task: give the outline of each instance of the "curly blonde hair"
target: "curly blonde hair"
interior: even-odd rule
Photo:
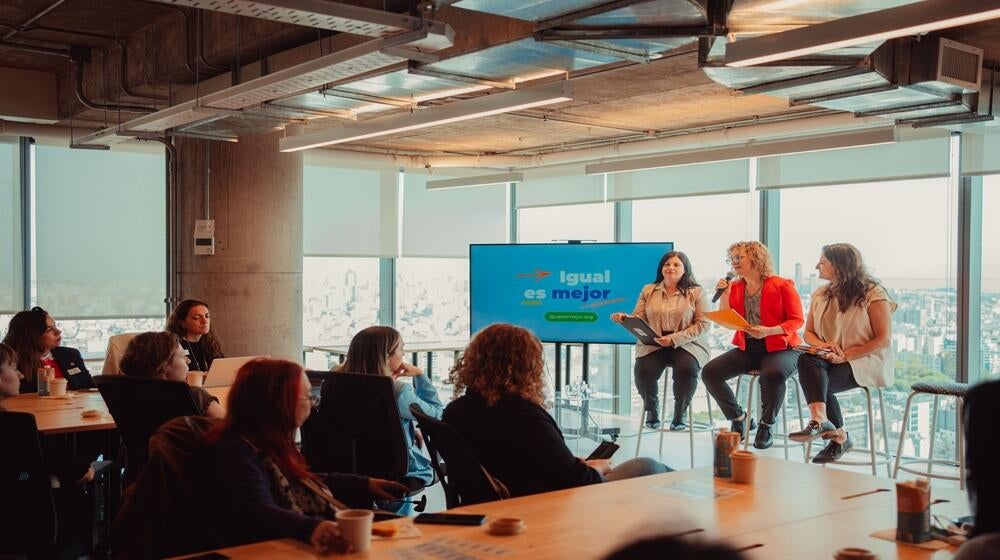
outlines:
[[[727,255],[732,255],[735,250],[742,250],[750,260],[752,264],[752,268],[760,274],[763,280],[775,274],[772,255],[766,245],[758,241],[741,241],[731,244],[727,250]]]
[[[509,324],[494,324],[477,333],[450,372],[450,382],[454,384],[456,396],[462,394],[468,389],[474,390],[483,396],[489,405],[493,406],[502,396],[516,396],[541,405],[544,400],[544,365],[542,344],[529,330]]]

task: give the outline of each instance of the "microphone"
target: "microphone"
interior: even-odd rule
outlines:
[[[726,288],[720,288],[716,290],[716,291],[712,299],[712,303],[716,303],[719,299]],[[727,273],[725,278],[727,282],[731,281],[737,275],[731,271]]]

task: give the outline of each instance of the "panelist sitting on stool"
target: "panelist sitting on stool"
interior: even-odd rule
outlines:
[[[188,370],[193,371],[208,371],[214,359],[224,357],[218,337],[211,330],[211,315],[206,303],[197,300],[189,299],[181,302],[173,311],[168,319],[165,330],[174,334],[179,338],[182,347],[189,357]]]
[[[634,373],[636,387],[643,400],[646,426],[655,429],[660,427],[659,410],[658,381],[667,366],[673,367],[673,392],[675,404],[670,429],[676,431],[686,430],[685,413],[696,390],[698,373],[704,363],[708,362],[711,355],[703,339],[711,324],[703,315],[709,306],[706,294],[696,280],[689,259],[683,252],[671,251],[662,256],[658,265],[654,282],[643,286],[632,314],[644,321],[660,336],[656,339],[658,346],[652,346],[637,340]],[[621,323],[626,313],[615,313],[610,316],[613,321]]]
[[[803,430],[788,435],[794,441],[806,442],[818,437],[829,440],[828,445],[812,459],[815,464],[837,461],[854,447],[849,435],[843,428],[844,423],[836,393],[860,387],[885,387],[892,383],[894,358],[891,346],[891,315],[897,307],[876,279],[868,274],[860,253],[852,244],[839,243],[824,246],[816,268],[820,278],[831,282],[813,292],[804,335],[805,342],[815,349],[801,355],[798,360],[800,381],[807,400],[811,420]]]
[[[731,282],[723,278],[715,287],[726,290],[722,295],[720,309],[731,308],[741,315],[751,326],[734,334],[733,343],[736,347],[711,360],[703,369],[703,382],[728,419],[732,420],[732,432],[744,433],[744,421],[749,423],[748,431],[753,429],[755,423],[740,406],[732,390],[726,381],[753,369],[760,371],[762,413],[761,424],[755,437],[754,448],[767,449],[773,445],[772,425],[775,421],[778,409],[784,401],[786,382],[796,369],[797,354],[791,349],[801,343],[796,331],[804,324],[801,301],[792,281],[774,274],[772,257],[766,246],[757,241],[741,241],[730,246],[728,252],[732,269],[740,278]]]
[[[93,387],[93,380],[78,349],[61,346],[62,333],[51,316],[42,307],[34,307],[16,314],[10,320],[7,334],[3,341],[17,353],[17,368],[23,376],[20,385],[20,393],[34,393],[38,391],[37,371],[43,367],[50,367],[56,378],[66,378],[68,390],[79,390]]]
[[[544,398],[544,365],[542,344],[532,333],[523,328],[508,324],[494,324],[477,333],[451,371],[450,376],[458,397],[447,406],[442,420],[455,427],[484,468],[507,486],[513,497],[671,471],[664,465],[650,458],[631,459],[612,469],[609,459],[585,460],[574,456],[568,448],[554,419],[542,406]]]

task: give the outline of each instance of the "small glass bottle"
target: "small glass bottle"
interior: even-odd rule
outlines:
[[[37,392],[38,396],[49,396],[48,381],[49,368],[43,367],[38,369],[36,373],[37,385]]]

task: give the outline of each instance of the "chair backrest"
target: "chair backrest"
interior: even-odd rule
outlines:
[[[486,470],[477,459],[460,434],[453,426],[424,414],[418,404],[411,404],[410,411],[416,417],[431,456],[433,464],[445,490],[448,508],[508,498],[510,494],[505,485]],[[439,464],[443,459],[444,467]]]
[[[111,336],[108,341],[108,345],[101,373],[104,375],[118,375],[122,373],[120,369],[120,362],[124,354],[127,347],[131,340],[141,333],[136,332],[124,333]]]
[[[974,535],[995,532],[1000,532],[1000,483],[996,475],[1000,462],[997,458],[995,444],[992,440],[995,434],[996,413],[993,409],[1000,400],[1000,381],[991,381],[971,387],[964,400],[965,466],[967,470],[967,488],[975,519]]]
[[[0,553],[28,553],[48,550],[55,545],[58,530],[56,512],[49,476],[45,466],[35,420],[29,413],[0,412],[0,482],[0,494],[3,504],[0,508]]]
[[[406,475],[408,468],[408,450],[399,413],[392,378],[383,376],[337,372],[323,383],[319,408],[302,430],[302,450],[312,470],[323,472],[341,472],[399,481]]]
[[[117,376],[103,376],[93,378],[116,424],[125,446],[127,457],[125,484],[129,484],[135,480],[148,459],[148,440],[165,422],[177,417],[201,414],[189,387],[185,382]]]

